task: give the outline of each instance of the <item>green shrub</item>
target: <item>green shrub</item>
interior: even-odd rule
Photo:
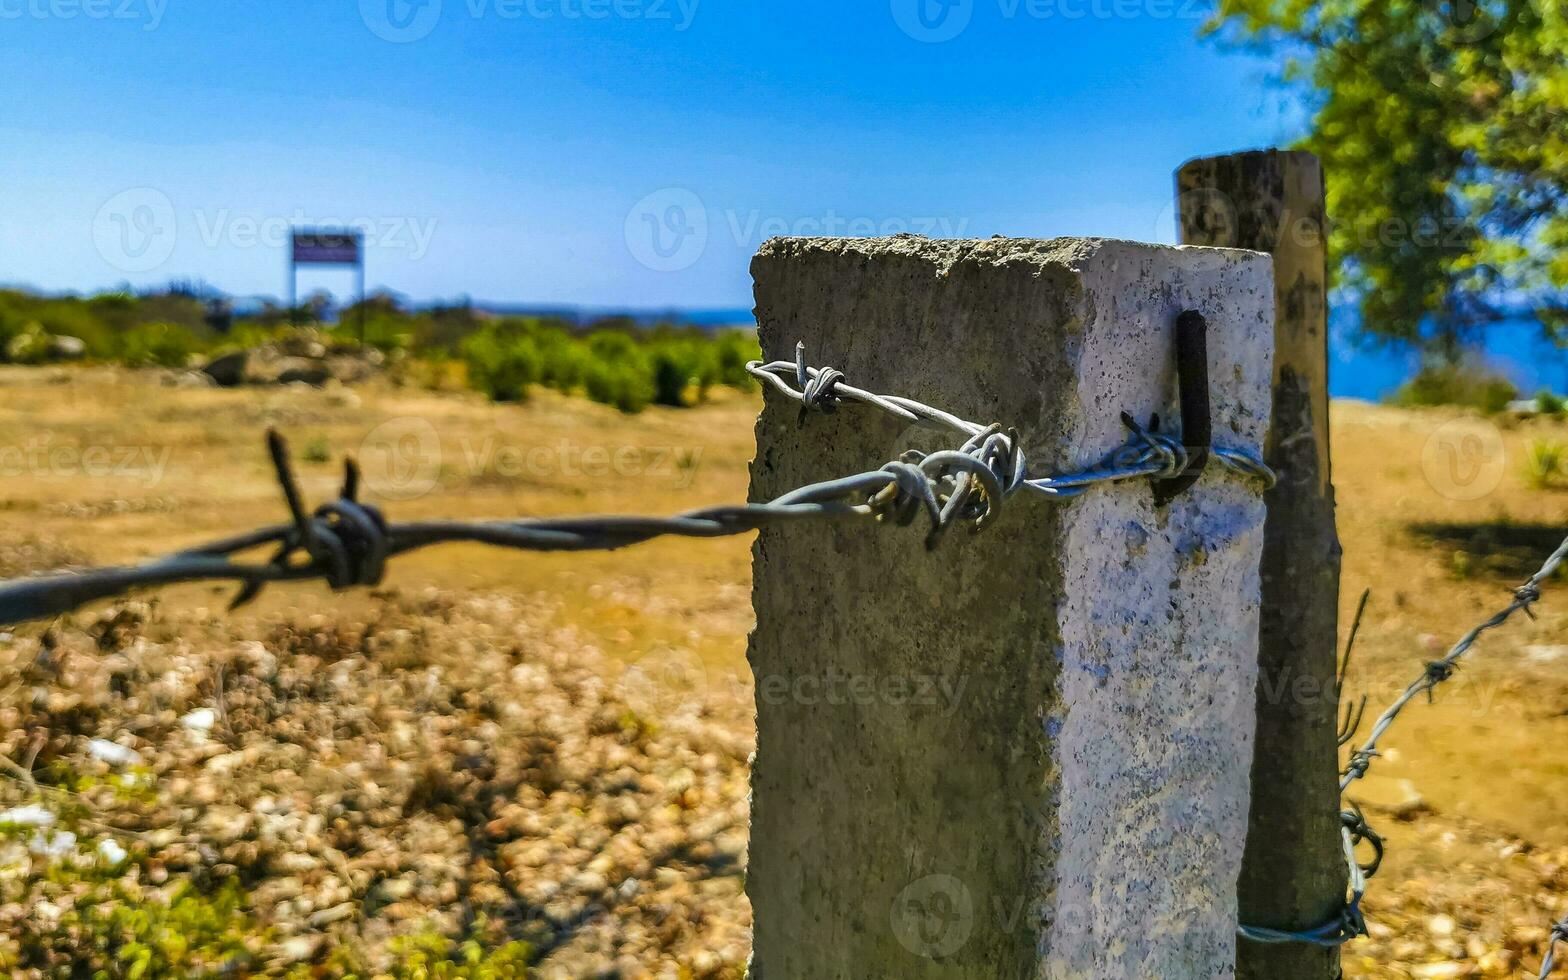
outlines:
[[[208,976],[234,971],[257,961],[252,946],[260,947],[270,936],[243,909],[245,894],[232,882],[211,893],[203,893],[187,883],[175,886],[167,898],[133,896],[117,883],[88,883],[91,876],[54,868],[50,874],[86,889],[75,903],[64,908],[54,929],[44,932],[22,927],[9,938],[24,964],[58,963],[68,957],[71,971],[49,975],[90,977],[105,980],[149,980],[153,978]]]
[[[651,377],[646,370],[637,365],[624,362],[619,363],[594,360],[586,365],[584,377],[584,392],[589,399],[615,407],[626,413],[640,412],[652,402],[655,392]]]
[[[471,385],[498,401],[523,401],[527,396],[529,387],[540,380],[540,359],[538,350],[532,338],[500,327],[486,327],[467,338],[462,345]]]
[[[715,361],[716,383],[727,386],[749,389],[756,381],[746,370],[747,363],[761,358],[761,350],[755,334],[747,330],[731,329],[723,331],[714,337],[712,349]]]
[[[48,359],[50,348],[50,336],[37,321],[31,321],[22,325],[20,329],[8,338],[4,349],[0,351],[0,356],[11,363],[27,365],[44,363]]]
[[[1568,450],[1563,444],[1545,440],[1532,440],[1526,457],[1524,477],[1528,486],[1538,489],[1543,489],[1551,485],[1562,472],[1565,459],[1568,459]]]
[[[398,980],[513,980],[527,976],[531,953],[529,945],[518,940],[489,950],[473,939],[458,944],[435,932],[423,932],[393,940],[392,947],[397,959],[393,975]]]
[[[1393,398],[1395,404],[1407,406],[1454,405],[1475,408],[1488,413],[1500,412],[1519,395],[1517,388],[1505,378],[1483,367],[1474,364],[1441,362],[1427,364],[1397,391]]]
[[[132,366],[184,367],[203,347],[202,343],[187,329],[170,323],[146,323],[133,326],[115,336],[115,359]]]

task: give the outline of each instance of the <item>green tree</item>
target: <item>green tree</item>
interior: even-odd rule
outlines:
[[[1224,38],[1282,56],[1282,80],[1303,90],[1312,109],[1311,133],[1301,144],[1322,158],[1327,181],[1331,253],[1339,290],[1359,306],[1364,329],[1379,337],[1430,341],[1452,356],[1474,329],[1511,312],[1533,312],[1558,339],[1568,339],[1568,5],[1560,0],[1221,0],[1209,30]]]

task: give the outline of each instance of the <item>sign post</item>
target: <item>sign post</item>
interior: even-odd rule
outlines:
[[[291,234],[289,305],[291,323],[295,322],[297,306],[297,274],[299,265],[349,265],[355,268],[358,299],[357,332],[360,343],[365,342],[365,277],[363,235],[358,231],[346,229],[294,229]]]

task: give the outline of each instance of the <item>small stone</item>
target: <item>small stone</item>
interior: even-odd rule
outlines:
[[[180,723],[190,731],[204,734],[208,732],[216,725],[216,712],[210,708],[201,708],[192,711],[180,718]]]
[[[277,946],[278,959],[286,964],[299,963],[312,959],[325,938],[318,935],[301,935],[285,940]]]
[[[36,803],[0,811],[0,827],[37,828],[52,826],[56,820],[55,814]]]
[[[111,838],[104,838],[97,844],[97,852],[103,863],[111,867],[116,867],[124,862],[128,856],[127,851],[116,841]]]
[[[142,755],[135,750],[104,739],[91,739],[88,745],[89,754],[103,762],[115,766],[129,766],[145,764]]]

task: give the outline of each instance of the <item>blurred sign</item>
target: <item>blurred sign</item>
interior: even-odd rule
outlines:
[[[357,265],[361,262],[361,240],[356,232],[336,232],[310,231],[293,233],[293,261],[297,264],[334,264]]]

